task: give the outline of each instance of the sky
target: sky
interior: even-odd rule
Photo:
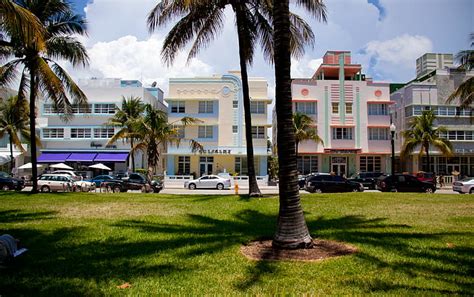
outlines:
[[[319,65],[325,52],[329,50],[348,50],[352,52],[352,62],[362,64],[363,72],[377,81],[394,82],[406,82],[415,77],[415,59],[427,52],[454,53],[469,46],[469,34],[474,31],[474,22],[473,18],[474,0],[325,0],[328,14],[328,23],[320,23],[313,19],[300,8],[292,6],[293,11],[303,16],[310,24],[315,34],[316,39],[314,47],[308,47],[302,58],[292,60],[292,76],[300,78],[311,77]],[[160,55],[161,45],[170,27],[163,28],[150,35],[146,26],[146,16],[159,0],[72,0],[76,12],[84,15],[88,23],[88,36],[79,38],[87,47],[90,58],[90,65],[86,68],[76,68],[66,65],[73,78],[106,77],[113,77],[125,79],[139,79],[146,85],[156,81],[165,92],[166,98],[168,79],[172,77],[183,77],[206,76],[239,69],[237,39],[234,20],[231,9],[226,11],[225,25],[219,36],[195,58],[187,65],[187,51],[179,54],[173,66],[167,67],[162,61]],[[267,78],[269,82],[269,97],[274,97],[274,69],[264,60],[258,49],[259,53],[249,71],[250,76]]]

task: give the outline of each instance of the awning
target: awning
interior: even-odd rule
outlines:
[[[127,159],[129,154],[127,153],[99,153],[95,159],[93,160],[96,162],[125,162]]]
[[[11,156],[10,157],[10,152],[0,152],[0,165],[2,165],[6,163],[10,162]],[[13,154],[14,159],[22,153],[18,152],[14,151]]]
[[[72,154],[70,153],[54,153],[44,152],[46,153],[42,153],[38,158],[37,162],[40,163],[54,163],[65,162],[67,158]]]
[[[67,159],[66,161],[73,162],[93,162],[94,159],[97,155],[97,153],[72,153]]]

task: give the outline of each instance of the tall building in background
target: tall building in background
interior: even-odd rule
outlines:
[[[324,146],[309,140],[299,144],[298,171],[302,174],[318,172],[333,172],[339,175],[349,176],[358,172],[390,172],[390,158],[391,150],[389,129],[390,125],[389,107],[390,101],[388,83],[374,82],[363,75],[361,65],[352,63],[350,51],[329,51],[324,55],[322,65],[318,68],[312,78],[304,79],[294,79],[292,83],[293,105],[294,112],[304,113],[313,118],[318,134],[324,142]]]
[[[182,129],[181,136],[183,141],[179,146],[169,145],[167,149],[167,175],[186,175],[193,174],[197,176],[226,172],[239,175],[247,175],[247,165],[245,131],[243,100],[241,79],[238,71],[223,75],[217,75],[210,77],[174,78],[169,81],[168,112],[169,122],[179,124],[179,120],[186,116],[192,117],[200,121],[196,124]],[[256,172],[258,176],[267,176],[267,131],[270,125],[267,119],[267,108],[271,101],[268,97],[267,90],[268,84],[264,78],[249,78],[249,84],[251,101],[252,129]],[[201,143],[204,147],[204,153],[193,153],[189,145],[189,139],[193,139]]]
[[[141,98],[144,103],[149,103],[162,110],[166,110],[163,100],[163,93],[161,89],[154,87],[144,87],[139,80],[124,80],[113,78],[79,80],[78,84],[87,96],[88,100],[88,108],[73,106],[74,117],[69,121],[65,122],[60,113],[55,112],[52,103],[47,99],[43,100],[40,107],[39,129],[42,144],[37,162],[45,164],[64,162],[71,166],[76,170],[92,174],[88,166],[94,163],[103,163],[117,173],[126,172],[131,165],[129,161],[130,144],[121,140],[111,145],[106,144],[119,128],[109,127],[104,124],[116,113],[116,108],[121,108],[122,96],[128,98],[132,96]],[[137,152],[135,159],[136,168],[146,168],[146,158],[141,152]],[[163,162],[158,170],[163,170]]]
[[[432,145],[430,148],[431,168],[427,168],[427,162],[426,157],[418,158],[419,149],[407,160],[403,160],[400,170],[411,172],[416,172],[420,170],[434,172],[445,175],[450,175],[453,170],[469,176],[474,175],[474,126],[472,121],[473,109],[458,109],[459,102],[446,103],[447,98],[467,78],[474,76],[474,71],[467,72],[452,67],[452,55],[442,54],[434,54],[428,53],[417,59],[417,71],[420,60],[428,61],[422,72],[414,79],[392,93],[391,98],[395,103],[392,110],[393,119],[397,127],[396,139],[397,155],[399,154],[404,141],[400,132],[409,128],[409,121],[413,118],[422,114],[422,110],[433,110],[437,118],[434,124],[447,127],[448,133],[442,136],[450,140],[453,144],[455,157],[449,158],[444,157]],[[434,61],[438,61],[435,68]]]
[[[453,54],[427,53],[420,57],[416,61],[416,73],[417,79],[433,71],[437,69],[453,68]]]

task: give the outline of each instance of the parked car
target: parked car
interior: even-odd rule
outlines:
[[[313,175],[307,178],[305,188],[307,192],[314,193],[326,193],[349,192],[360,192],[364,191],[363,184],[347,180],[340,176],[336,176],[328,174],[320,174]]]
[[[115,178],[109,175],[100,175],[98,176],[97,176],[88,181],[92,182],[96,184],[96,187],[100,187],[100,186],[102,182],[114,179]]]
[[[415,177],[411,175],[405,174],[397,174],[379,179],[377,183],[377,189],[383,192],[420,192],[433,193],[436,191],[436,187],[434,183],[428,182],[424,182],[419,180]]]
[[[0,172],[0,189],[4,191],[13,190],[18,190],[18,191],[22,190],[25,186],[24,180],[11,177],[6,173],[4,172]]]
[[[86,192],[95,190],[96,186],[97,185],[93,182],[85,180],[84,181],[82,175],[77,175],[74,171],[68,170],[57,170],[49,174],[60,175],[67,175],[71,177],[71,178],[74,182],[75,188],[74,186],[75,191],[81,191]]]
[[[299,177],[298,175],[298,183],[299,189],[304,189],[306,185],[306,180],[308,176],[304,175],[300,175]]]
[[[352,176],[347,180],[363,184],[363,186],[368,188],[369,189],[375,189],[376,187],[377,180],[383,175],[385,175],[381,172],[364,172],[360,173],[357,173]]]
[[[434,183],[436,181],[434,180],[435,176],[434,173],[428,172],[421,172],[423,171],[416,173],[416,177],[419,181],[428,182]]]
[[[116,193],[121,192],[126,192],[129,190],[139,190],[145,193],[153,192],[154,193],[159,193],[164,187],[162,181],[151,181],[143,175],[138,173],[132,173],[122,179],[116,178],[107,180],[101,183],[101,187],[105,187],[111,190]]]
[[[457,192],[461,194],[469,193],[470,194],[474,194],[474,177],[468,177],[461,180],[457,181],[453,183],[453,191]]]
[[[42,174],[38,179],[38,190],[42,192],[55,192],[60,191],[64,192],[69,191],[74,191],[76,186],[73,179],[69,175],[63,174]]]
[[[207,175],[201,177],[197,179],[186,181],[184,185],[185,188],[189,188],[191,190],[202,188],[212,189],[216,189],[220,190],[225,189],[229,189],[231,185],[231,180],[229,179],[223,178],[216,175]]]

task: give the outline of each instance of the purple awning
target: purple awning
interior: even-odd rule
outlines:
[[[51,153],[45,152],[40,155],[37,160],[38,163],[52,163],[65,162],[67,158],[72,154],[70,153]]]
[[[72,153],[67,159],[66,161],[77,162],[92,162],[96,156],[98,154],[96,153]]]
[[[93,160],[96,162],[125,162],[127,159],[129,154],[127,153],[99,153],[95,159]]]

